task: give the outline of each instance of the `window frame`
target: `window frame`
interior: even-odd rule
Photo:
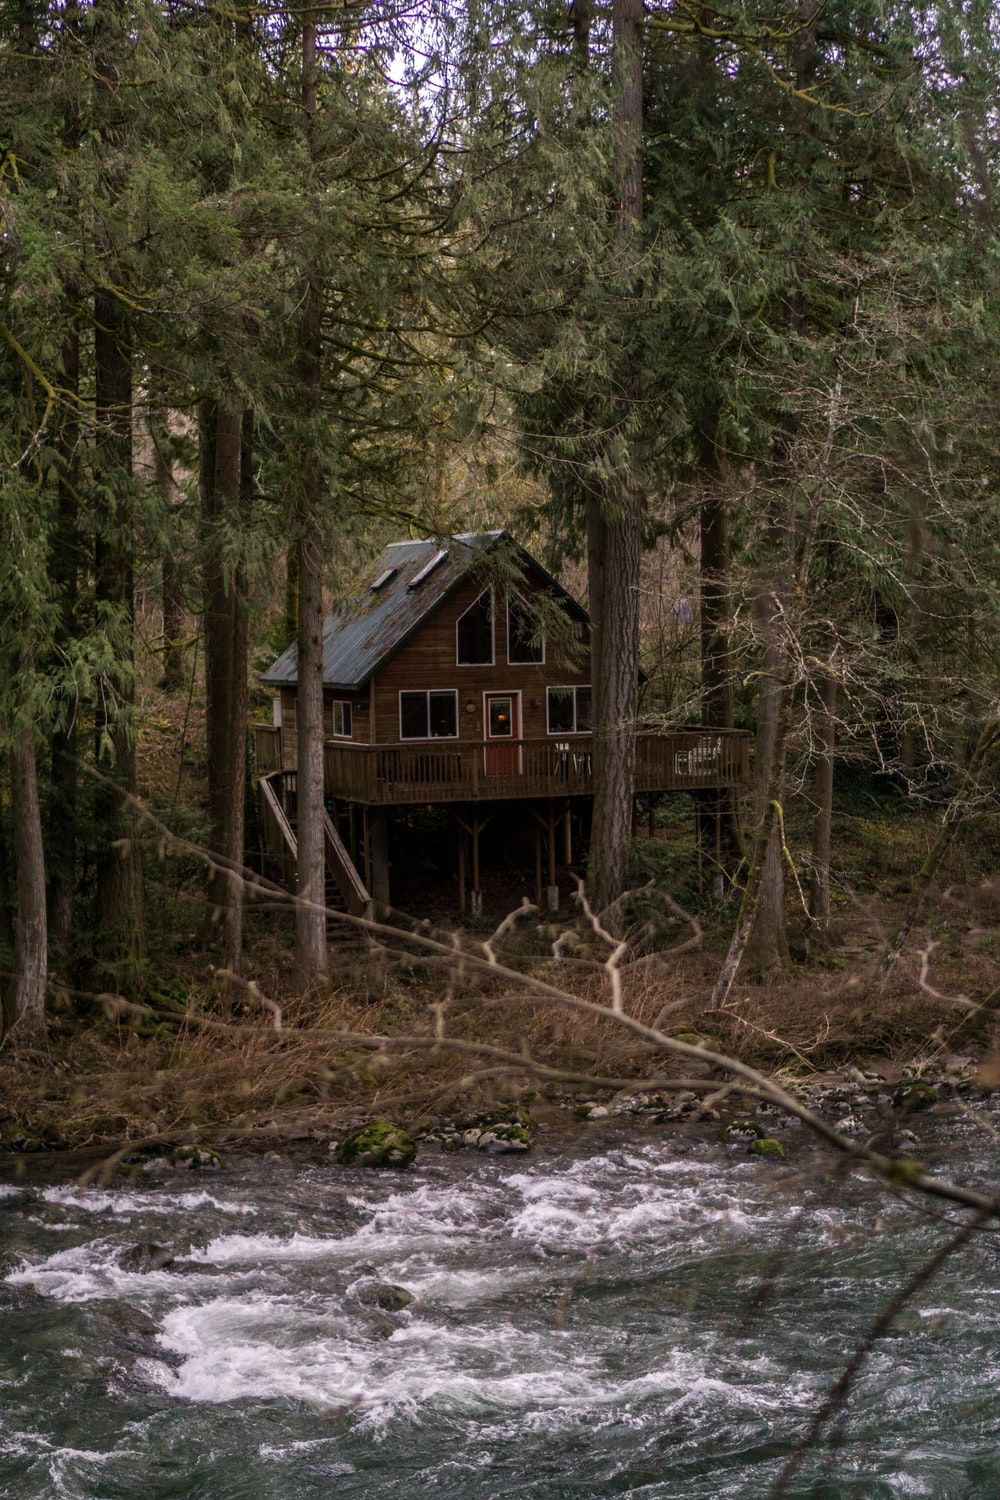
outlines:
[[[496,602],[492,585],[487,585],[466,608],[457,617],[455,623],[455,665],[460,668],[492,667],[496,665]],[[472,662],[462,662],[459,653],[459,627],[462,620],[487,594],[490,599],[490,627],[491,653],[488,661]]]
[[[353,704],[350,700],[332,699],[330,703],[330,737],[340,739],[353,739]],[[336,726],[337,720],[336,710],[341,708],[341,723],[344,723],[344,711],[346,709],[350,727],[338,730]]]
[[[459,716],[458,689],[400,689],[398,693],[398,712],[399,738],[402,743],[424,743],[432,741],[455,740],[459,738],[460,721]],[[430,730],[430,699],[432,695],[449,696],[453,699],[455,711],[455,732],[450,735],[431,735]],[[415,736],[404,735],[402,719],[402,700],[404,696],[423,696],[426,704],[426,722],[428,734]]]
[[[582,684],[554,684],[546,687],[546,719],[547,735],[552,736],[581,735],[593,733],[593,728],[578,728],[578,693],[582,690],[592,694],[591,683]],[[572,695],[573,707],[573,729],[553,729],[551,725],[550,696],[552,692],[568,693]]]
[[[509,591],[506,600],[506,622],[507,664],[514,666],[545,666],[547,659],[547,633],[544,623],[541,624],[541,654],[538,659],[530,661],[519,660],[513,657],[511,653],[512,634],[511,629],[511,604],[512,600],[519,603],[525,608],[523,596],[515,591]]]

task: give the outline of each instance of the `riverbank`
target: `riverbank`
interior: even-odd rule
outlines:
[[[706,1065],[665,1059],[608,1014],[585,1014],[505,980],[469,974],[447,1003],[446,1034],[459,1050],[432,1045],[444,986],[407,953],[358,960],[339,986],[302,998],[283,993],[276,965],[261,982],[262,1001],[223,1002],[211,987],[193,985],[183,1007],[56,1016],[44,1037],[31,1043],[12,1038],[0,1053],[0,1169],[10,1175],[34,1157],[60,1155],[70,1169],[109,1159],[127,1171],[197,1143],[228,1153],[267,1150],[324,1151],[366,1120],[389,1119],[411,1133],[474,1149],[477,1122],[576,1123],[622,1114],[662,1123],[700,1119],[710,1127],[753,1114],[735,1095],[705,1103],[704,1091],[648,1089],[644,1078],[691,1076],[714,1091],[725,1080]],[[624,977],[624,1010],[636,1020],[731,1056],[775,1078],[848,1132],[884,1134],[921,1100],[896,1098],[916,1081],[927,1085],[943,1100],[991,1089],[996,1034],[986,965],[977,967],[960,941],[937,959],[932,987],[905,962],[876,1004],[865,993],[863,974],[815,962],[767,984],[741,983],[722,1012],[704,1006],[719,955],[710,936],[703,946],[665,963],[657,956],[629,967]],[[523,951],[508,960],[571,996],[607,1002],[607,985],[592,963],[562,964]],[[508,1062],[475,1050],[482,1043],[506,1051]],[[515,1059],[526,1053],[547,1075]]]

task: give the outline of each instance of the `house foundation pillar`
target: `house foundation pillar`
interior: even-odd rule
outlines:
[[[388,827],[388,811],[384,808],[372,808],[369,813],[369,837],[370,851],[371,893],[377,912],[387,910],[391,907]]]

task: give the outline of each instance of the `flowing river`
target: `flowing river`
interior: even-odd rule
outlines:
[[[835,1178],[798,1131],[786,1130],[788,1161],[759,1160],[700,1131],[628,1126],[546,1134],[531,1155],[496,1157],[425,1150],[409,1173],[381,1173],[255,1157],[223,1169],[99,1187],[0,1183],[0,1493],[4,1500],[377,1500],[608,1497],[684,1500],[765,1497],[826,1391],[884,1301],[948,1233],[948,1225],[856,1176]],[[921,1496],[976,1500],[1000,1496],[1000,1282],[996,1235],[983,1234],[917,1295],[865,1364],[836,1443],[813,1451],[788,1492],[796,1497]],[[935,1166],[984,1185],[996,1180],[993,1122],[921,1116],[918,1147]],[[121,1253],[142,1240],[167,1246],[183,1261],[179,1269],[123,1270]],[[402,1312],[365,1305],[357,1290],[374,1276],[406,1288],[415,1300]]]

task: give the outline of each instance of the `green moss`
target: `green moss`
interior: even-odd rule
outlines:
[[[895,1108],[911,1111],[928,1109],[938,1102],[939,1094],[937,1087],[922,1080],[902,1084],[894,1091],[893,1102]]]
[[[763,1157],[784,1158],[786,1154],[783,1144],[775,1138],[765,1137],[757,1137],[752,1144],[752,1151],[757,1155]]]
[[[417,1149],[415,1141],[404,1131],[390,1121],[378,1119],[348,1134],[340,1144],[337,1151],[337,1160],[341,1165],[383,1168],[406,1168],[414,1161]]]
[[[690,1031],[680,1031],[671,1035],[670,1039],[692,1046],[711,1050],[715,1050],[717,1046],[715,1039],[707,1034],[692,1030]]]

